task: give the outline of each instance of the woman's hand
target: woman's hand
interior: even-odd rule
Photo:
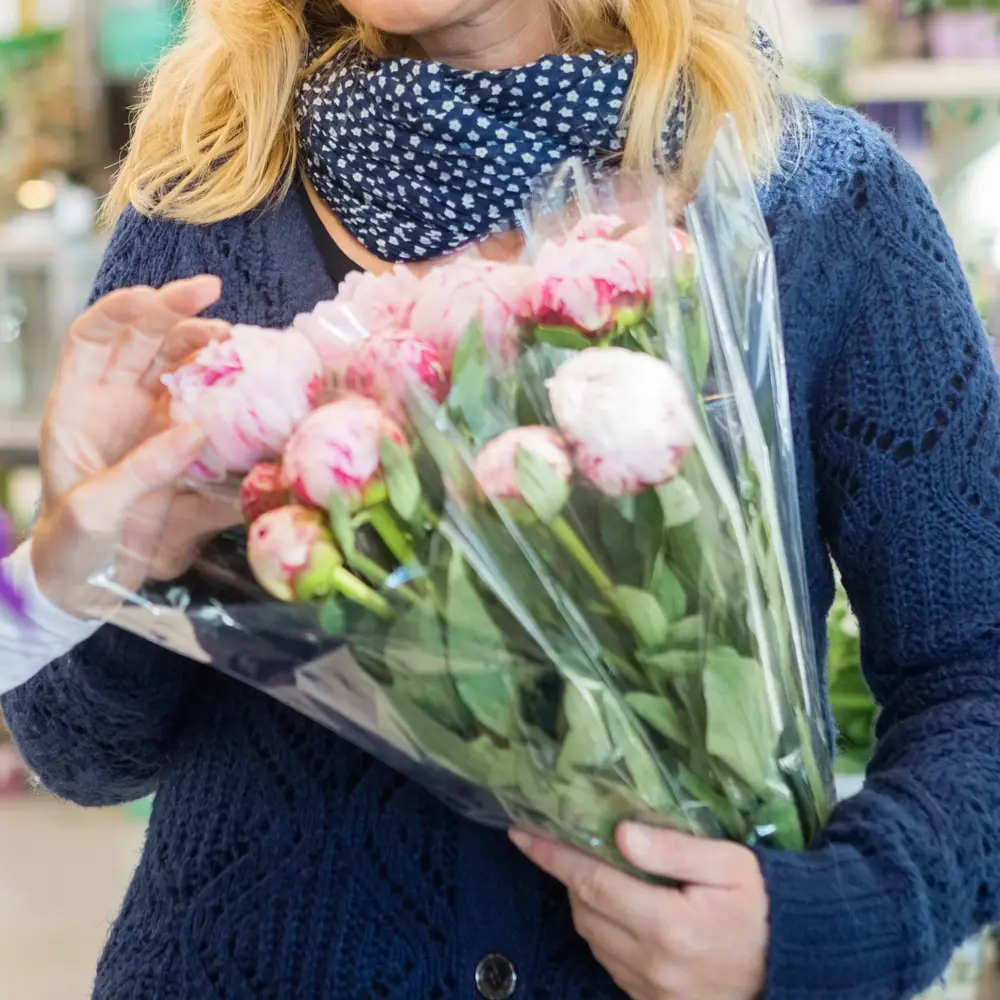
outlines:
[[[764,991],[768,930],[768,901],[764,881],[754,854],[744,847],[725,842],[702,840],[672,831],[651,829],[628,824],[619,829],[618,842],[624,857],[640,871],[681,883],[682,889],[656,887],[644,883],[568,847],[515,831],[511,836],[516,846],[534,863],[568,887],[576,929],[621,989],[634,1000],[753,1000]]]
[[[160,377],[210,340],[226,334],[227,324],[195,318],[219,298],[221,287],[217,278],[207,276],[174,283],[159,290],[140,287],[115,292],[95,304],[74,323],[61,353],[57,375],[43,423],[40,455],[43,481],[42,507],[32,538],[32,558],[40,589],[58,608],[86,617],[99,617],[117,602],[90,584],[95,575],[105,573],[121,592],[132,591],[151,575],[170,578],[185,568],[199,538],[239,521],[232,504],[209,496],[179,493],[175,481],[199,455],[204,439],[196,426],[169,427],[167,397]]]

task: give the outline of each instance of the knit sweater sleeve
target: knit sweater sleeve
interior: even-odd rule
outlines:
[[[202,668],[115,627],[107,625],[64,657],[49,665],[26,684],[0,700],[5,721],[29,765],[51,792],[82,805],[110,805],[142,797],[155,789],[157,777],[170,752],[179,716]],[[141,284],[157,286],[174,279],[193,275],[208,266],[189,250],[192,241],[181,226],[152,222],[129,210],[116,228],[95,284],[93,299],[117,288]]]
[[[903,1000],[928,987],[943,970],[953,949],[977,928],[1000,917],[1000,406],[997,377],[967,282],[931,197],[901,157],[875,132],[859,125],[855,171],[840,205],[826,223],[838,238],[819,252],[854,252],[855,287],[842,293],[856,305],[814,399],[814,441],[820,522],[860,622],[865,675],[881,709],[875,753],[863,793],[841,803],[816,848],[801,855],[759,850],[772,907],[768,1000]]]

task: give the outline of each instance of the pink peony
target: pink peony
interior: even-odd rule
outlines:
[[[251,523],[268,511],[287,504],[290,500],[289,491],[283,481],[281,464],[268,462],[256,465],[244,479],[241,485],[240,500],[241,508],[245,521]]]
[[[290,505],[274,509],[262,515],[250,528],[247,546],[248,562],[257,581],[269,594],[281,601],[306,600],[329,594],[333,589],[333,574],[341,567],[343,560],[323,517],[319,512],[300,506]]]
[[[369,336],[406,329],[420,285],[418,278],[407,268],[398,265],[391,271],[378,275],[362,272],[350,272],[341,284],[335,299],[319,303],[311,313],[298,315],[294,323],[314,344],[328,368],[339,372],[347,361],[355,345]]]
[[[651,296],[650,278],[646,255],[637,247],[626,241],[596,238],[576,240],[563,244],[549,242],[543,245],[535,264],[535,282],[532,306],[535,320],[539,325],[572,326],[589,335],[600,336],[613,330],[617,323],[634,321],[640,318],[648,308]]]
[[[570,446],[577,470],[608,496],[623,497],[669,481],[677,475],[684,458],[694,441],[695,420],[686,386],[670,365],[649,355],[620,348],[593,348],[582,351],[560,367],[547,385],[551,406],[559,429]]]
[[[359,496],[380,473],[382,440],[387,437],[400,444],[405,440],[400,427],[386,415],[376,402],[358,395],[351,395],[317,409],[301,423],[284,451],[283,479],[301,500],[314,506],[325,508],[336,492],[354,499]]]
[[[397,419],[403,418],[405,414],[402,404],[410,387],[422,386],[436,402],[442,402],[448,394],[450,387],[448,375],[437,347],[430,341],[407,332],[379,334],[358,345],[345,371],[344,384],[348,390],[375,400]]]
[[[477,457],[475,467],[476,478],[483,491],[491,497],[506,499],[524,499],[518,482],[516,465],[518,452],[522,450],[531,453],[546,463],[564,483],[569,483],[573,473],[573,466],[565,442],[554,429],[542,426],[523,426],[502,433],[487,443]]]
[[[477,321],[481,326],[486,344],[501,357],[508,359],[515,353],[525,319],[530,315],[532,278],[530,269],[524,266],[471,257],[462,257],[434,269],[422,279],[420,290],[410,318],[410,328],[412,332],[435,343],[449,369],[459,344],[472,324]]]
[[[279,457],[293,430],[309,411],[324,387],[322,362],[306,338],[293,330],[285,332],[237,325],[226,340],[213,342],[201,349],[191,362],[162,378],[171,396],[170,415],[174,424],[197,422],[207,437],[206,447],[191,474],[212,481],[222,481],[228,473],[245,474],[258,462]]]

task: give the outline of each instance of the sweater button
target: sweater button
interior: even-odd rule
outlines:
[[[484,1000],[508,1000],[515,992],[517,985],[517,972],[512,962],[503,955],[494,953],[484,957],[477,966],[475,975],[477,990]]]

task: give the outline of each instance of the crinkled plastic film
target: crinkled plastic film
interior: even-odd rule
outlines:
[[[652,277],[651,308],[620,311],[614,326],[585,345],[576,331],[534,323],[514,355],[495,353],[474,323],[455,353],[448,399],[439,406],[417,385],[406,394],[406,442],[382,446],[383,480],[360,504],[333,498],[320,510],[323,564],[338,582],[312,600],[278,601],[256,582],[248,566],[244,528],[209,539],[188,571],[168,583],[148,583],[134,594],[112,570],[93,582],[124,601],[115,623],[247,682],[336,732],[426,786],[454,809],[478,822],[540,829],[624,867],[613,840],[616,826],[628,818],[672,826],[700,835],[801,849],[824,824],[831,802],[830,755],[817,683],[816,646],[803,566],[802,543],[773,257],[748,170],[731,127],[722,128],[699,189],[684,207],[664,185],[609,171],[595,176],[573,162],[564,167],[525,211],[526,263],[534,268],[547,243],[569,240],[582,218],[609,240],[641,239]],[[492,494],[478,473],[477,457],[494,438],[521,427],[556,427],[551,383],[574,357],[612,346],[679,374],[692,415],[692,446],[679,451],[677,474],[656,485],[611,497],[578,471],[563,483],[521,448],[515,453],[519,499]],[[358,342],[358,318],[345,314],[345,344]]]

